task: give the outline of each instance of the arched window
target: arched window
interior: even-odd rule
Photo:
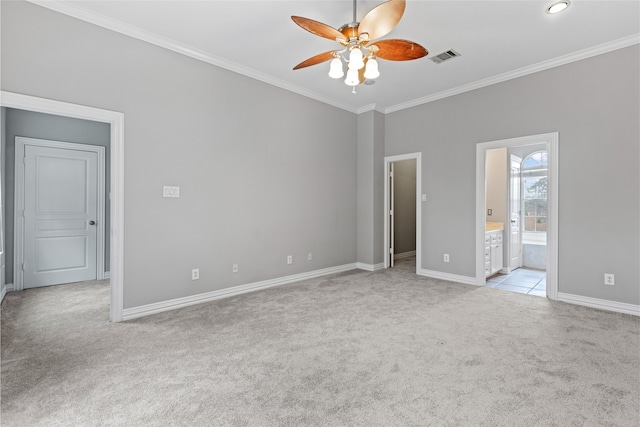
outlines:
[[[523,190],[524,218],[524,233],[546,233],[547,229],[547,217],[548,213],[547,204],[547,151],[538,151],[527,156],[522,162],[521,171]]]

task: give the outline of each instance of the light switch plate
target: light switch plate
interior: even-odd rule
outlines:
[[[180,187],[176,186],[164,186],[163,189],[163,197],[180,197]]]

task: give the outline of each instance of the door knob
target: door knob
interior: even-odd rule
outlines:
[[[90,222],[89,220],[89,225],[94,225],[97,223],[95,221],[91,220]]]

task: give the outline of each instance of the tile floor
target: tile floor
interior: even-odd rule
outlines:
[[[531,269],[523,267],[515,270],[509,274],[498,274],[491,276],[486,279],[486,286],[499,289],[537,296],[546,297],[546,272],[541,270]],[[415,256],[411,257],[395,260],[395,267],[407,271],[415,271]]]
[[[515,270],[509,274],[498,274],[488,277],[486,281],[486,286],[489,287],[537,296],[546,297],[546,272],[541,270],[531,269],[522,267]]]

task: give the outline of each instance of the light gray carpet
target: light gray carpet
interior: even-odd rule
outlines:
[[[549,301],[544,298],[418,277],[401,268],[374,273],[355,271],[238,296],[118,324],[108,323],[108,285],[87,282],[8,294],[2,306],[2,426],[171,426],[600,426],[640,426],[640,321],[635,317]]]

